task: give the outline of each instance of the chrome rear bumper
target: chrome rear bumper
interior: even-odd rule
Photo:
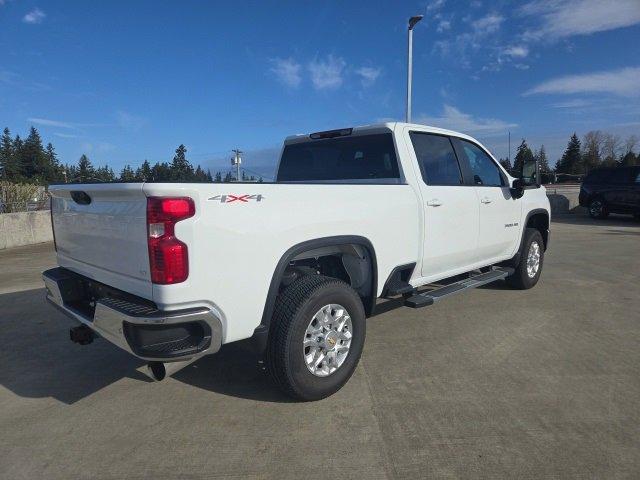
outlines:
[[[149,361],[172,362],[192,361],[204,355],[215,353],[220,349],[222,341],[222,323],[207,307],[173,311],[161,311],[156,309],[146,301],[137,302],[129,296],[125,299],[106,296],[91,302],[91,309],[79,308],[75,299],[78,282],[98,283],[82,277],[63,268],[54,268],[43,273],[43,278],[46,288],[48,301],[69,317],[90,328],[100,336],[137,357]],[[99,285],[107,290],[115,290],[110,287]]]

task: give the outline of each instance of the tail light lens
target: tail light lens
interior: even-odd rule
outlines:
[[[148,197],[147,202],[147,219],[149,258],[150,263],[151,281],[156,284],[173,284],[185,281],[188,277],[188,249],[186,245],[175,237],[175,224],[179,221],[192,217],[195,213],[195,206],[193,200],[187,197],[170,198],[158,197]]]

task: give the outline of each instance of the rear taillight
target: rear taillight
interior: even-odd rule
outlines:
[[[195,205],[192,199],[187,197],[172,198],[150,197],[147,200],[147,219],[148,241],[151,281],[156,284],[173,284],[185,281],[188,276],[188,249],[186,245],[175,237],[175,224],[179,221],[192,217],[195,213]]]

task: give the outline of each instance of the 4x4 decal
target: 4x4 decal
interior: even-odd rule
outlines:
[[[213,201],[218,201],[221,203],[231,203],[236,202],[247,203],[250,201],[254,200],[258,202],[262,201],[265,197],[261,194],[246,194],[240,195],[227,194],[223,195],[218,195],[208,198],[208,200]]]

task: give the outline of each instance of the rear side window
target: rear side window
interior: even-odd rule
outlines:
[[[461,140],[462,145],[469,162],[472,172],[475,184],[485,186],[504,186],[503,179],[498,167],[489,156],[489,155],[476,145],[465,140]]]
[[[598,169],[589,173],[585,179],[585,183],[605,183],[611,181],[611,169]]]
[[[425,182],[429,185],[458,185],[462,184],[462,177],[458,161],[453,147],[449,138],[444,136],[417,132],[411,132],[410,136],[422,175]]]
[[[317,140],[295,144],[285,146],[280,163],[276,181],[284,182],[389,183],[400,183],[400,173],[393,140],[391,133],[354,136]]]
[[[625,168],[617,168],[611,170],[609,182],[616,184],[623,184],[632,183],[633,179],[631,177],[631,169]]]

